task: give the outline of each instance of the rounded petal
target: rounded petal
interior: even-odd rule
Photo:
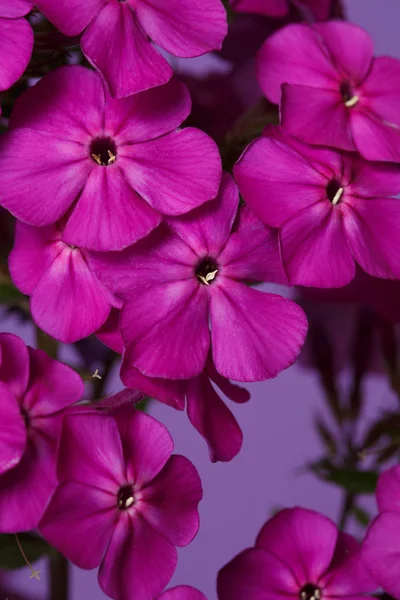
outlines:
[[[137,19],[137,6],[134,11],[128,3],[107,2],[92,21],[82,38],[81,45],[83,52],[93,66],[100,71],[107,83],[112,96],[118,98],[128,96],[159,85],[165,84],[171,77],[173,72],[167,61],[158,53],[145,33]],[[107,44],[104,43],[104,36],[107,36]]]
[[[327,570],[333,558],[338,536],[337,526],[328,518],[314,511],[296,507],[283,510],[278,513],[264,525],[257,538],[256,546],[269,552],[279,559],[291,570],[295,577],[298,585],[302,586],[310,582],[317,582]]]
[[[351,116],[351,129],[357,151],[367,160],[376,161],[385,161],[400,162],[400,126],[377,117],[374,113],[366,110],[357,110]]]
[[[0,0],[0,17],[7,18],[16,18],[24,16],[33,8],[33,1],[29,0]]]
[[[103,125],[105,98],[104,87],[100,76],[90,69],[82,66],[75,65],[61,67],[51,72],[26,91],[16,100],[10,121],[10,128],[14,129],[24,127],[43,133],[51,134],[56,138],[75,141],[82,145],[88,145],[91,139],[101,134]],[[47,142],[38,140],[38,144],[35,149],[33,154],[27,155],[26,162],[30,162],[40,154],[43,159],[50,159],[53,149],[48,147]],[[82,152],[89,157],[89,149],[82,148]],[[70,2],[67,6],[68,12],[72,14]],[[79,0],[80,5],[85,5]]]
[[[81,568],[86,569],[93,569],[99,565],[105,550],[112,536],[115,524],[115,517],[118,509],[115,496],[99,488],[82,483],[72,481],[59,484],[39,525],[40,532],[46,540],[69,560]]]
[[[131,187],[155,209],[164,215],[180,215],[186,213],[207,201],[216,197],[220,184],[222,172],[221,161],[217,145],[208,135],[195,128],[186,128],[149,142],[122,147],[120,155],[124,158],[124,175]]]
[[[288,0],[230,0],[233,11],[237,12],[263,15],[267,17],[283,17],[287,15],[289,11],[289,4]]]
[[[375,581],[380,586],[389,594],[397,598],[400,596],[400,581],[398,576],[400,563],[400,514],[397,512],[388,512],[382,513],[373,521],[368,530],[362,549],[362,558]]]
[[[20,461],[25,449],[27,438],[25,423],[20,411],[20,407],[14,396],[6,385],[0,382],[0,475],[4,472],[16,466]]]
[[[57,138],[47,133],[26,129],[15,129],[2,136],[0,147],[0,204],[21,221],[40,227],[54,223],[60,219],[77,198],[92,168],[83,148],[80,144]]]
[[[246,389],[229,381],[229,380],[223,377],[217,372],[213,363],[210,357],[207,362],[206,368],[206,372],[208,376],[224,394],[228,398],[232,401],[236,403],[241,404],[250,401],[250,392]]]
[[[4,333],[0,333],[0,381],[6,384],[11,392],[20,403],[27,388],[30,375],[30,362],[28,349],[22,339],[12,334]]]
[[[207,374],[203,374],[189,380],[187,384],[187,409],[189,418],[192,424],[208,444],[211,462],[227,462],[233,459],[239,452],[242,446],[243,434],[234,416],[214,389]]]
[[[296,84],[302,84],[306,82],[308,87],[333,90],[339,90],[339,76],[329,54],[326,50],[320,38],[314,29],[307,25],[299,24],[291,24],[279,30],[267,39],[259,51],[257,67],[258,81],[265,96],[272,102],[278,104],[281,96],[281,85],[285,83]]]
[[[370,112],[380,121],[386,121],[386,125],[395,125],[400,126],[400,120],[397,108],[400,98],[400,60],[392,57],[374,57],[370,71],[362,86],[362,97],[360,101],[361,107]]]
[[[200,477],[194,465],[184,456],[174,455],[168,461],[160,473],[141,493],[141,497],[144,503],[143,509],[141,510],[142,516],[153,529],[165,537],[171,544],[182,547],[190,543],[197,534],[199,527],[199,520],[198,505],[203,495]]]
[[[108,319],[96,333],[96,337],[104,344],[119,354],[122,355],[124,351],[124,345],[119,326],[120,314],[120,309],[112,308]]]
[[[400,514],[400,466],[396,466],[384,471],[379,477],[376,490],[376,498],[379,511],[398,511]]]
[[[177,564],[177,556],[176,549],[160,535],[151,528],[138,513],[132,521],[128,514],[120,518],[117,524],[110,544],[107,550],[99,571],[99,584],[103,591],[112,598],[123,598],[127,600],[147,600],[156,596],[162,591],[171,579]]]
[[[97,251],[122,250],[145,236],[161,222],[161,216],[154,210],[128,185],[122,169],[118,167],[119,162],[117,157],[117,162],[109,166],[95,166],[87,180],[78,201],[69,218],[62,238],[71,245]]]
[[[149,37],[163,49],[176,56],[186,58],[202,55],[213,50],[220,50],[228,31],[226,12],[220,0],[202,0],[201,4],[191,2],[187,0],[169,0],[167,9],[164,0],[146,0],[145,2],[139,1],[136,8],[139,21]]]
[[[0,90],[7,90],[21,77],[29,63],[32,53],[34,37],[32,29],[28,21],[22,18],[18,19],[8,19],[0,17],[0,54],[2,58],[0,66]]]
[[[164,467],[171,455],[174,447],[172,438],[165,426],[149,415],[128,407],[121,409],[114,414],[121,440],[125,462],[136,488],[140,489],[144,486],[148,486]]]
[[[238,555],[219,572],[217,582],[218,596],[220,600],[289,600],[298,595],[299,587],[290,565],[285,564],[278,556],[259,548],[252,548],[244,551]]]
[[[68,2],[55,2],[52,0],[35,0],[35,3],[40,12],[58,29],[67,36],[75,36],[81,33],[98,13],[107,0],[86,0],[83,2],[80,0],[68,0]]]
[[[344,224],[348,214],[343,215],[341,207],[333,206],[327,200],[304,209],[299,212],[285,223],[280,231],[280,239],[283,262],[291,284],[324,288],[333,288],[345,286],[354,278],[356,272],[354,257],[347,240],[347,231]]]
[[[177,587],[169,589],[158,597],[158,600],[206,600],[206,597],[200,592],[194,588],[187,586],[177,586]]]
[[[302,309],[293,302],[274,294],[263,293],[238,282],[224,278],[223,283],[214,286],[210,298],[210,313],[213,360],[217,371],[226,378],[238,381],[260,381],[274,377],[293,363],[296,359],[304,342],[307,331],[307,320]]]

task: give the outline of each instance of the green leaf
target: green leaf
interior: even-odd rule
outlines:
[[[320,477],[326,481],[333,483],[343,488],[348,492],[352,494],[373,494],[376,488],[378,477],[378,473],[375,471],[366,470],[366,471],[348,468],[337,468],[330,466],[321,466],[317,463],[312,466],[312,470]]]
[[[15,535],[7,535],[0,535],[0,569],[12,570],[22,568],[28,566],[20,550]],[[34,535],[27,533],[20,533],[18,537],[24,552],[29,562],[33,563],[43,556],[50,555],[55,551],[46,541]]]
[[[362,508],[358,506],[353,506],[352,511],[354,516],[358,523],[364,527],[368,526],[369,522],[370,522],[371,518],[370,514],[365,510]]]
[[[8,304],[6,305],[18,304],[26,300],[25,296],[14,286],[8,283],[0,283],[0,304]]]

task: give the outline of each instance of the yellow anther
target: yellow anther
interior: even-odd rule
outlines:
[[[356,95],[345,101],[345,106],[349,108],[351,108],[355,106],[359,101],[361,99]]]

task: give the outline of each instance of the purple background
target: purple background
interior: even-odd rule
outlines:
[[[166,424],[174,438],[177,452],[188,456],[199,470],[204,485],[204,498],[200,506],[201,526],[199,534],[191,545],[179,551],[179,564],[171,585],[190,584],[204,592],[209,600],[216,600],[215,580],[218,570],[239,551],[252,544],[259,529],[277,507],[300,505],[318,510],[336,520],[339,514],[341,497],[340,491],[321,482],[312,475],[301,473],[303,463],[319,457],[321,446],[313,427],[313,417],[319,412],[326,412],[315,374],[296,364],[275,380],[249,386],[252,396],[250,404],[232,407],[244,433],[243,451],[231,463],[211,465],[205,444],[190,426],[186,415],[154,402],[150,413]],[[400,20],[400,0],[347,0],[348,19],[368,29],[375,41],[376,53],[400,57],[400,41],[398,37],[398,24]],[[90,599],[95,600],[106,598],[97,586],[96,571],[84,572],[74,568],[72,578],[72,600]],[[394,401],[385,382],[378,376],[369,376],[366,387],[368,404],[366,412],[370,415],[390,406]],[[16,588],[25,591],[31,598],[45,599],[46,573],[43,565],[42,581],[29,580],[29,570],[22,570],[12,576],[12,581]],[[28,325],[23,327],[14,319],[2,322],[1,330],[18,333],[30,344],[34,344],[32,328]],[[109,391],[118,391],[120,384],[117,371]],[[65,360],[72,358],[66,350]]]

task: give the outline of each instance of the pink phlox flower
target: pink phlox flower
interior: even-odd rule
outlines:
[[[79,401],[83,394],[84,388],[82,380],[72,369],[50,358],[42,351],[27,347],[21,339],[11,334],[0,333],[0,389],[1,393],[0,416],[0,533],[12,533],[31,530],[37,527],[52,493],[57,485],[56,470],[56,459],[62,419],[68,407]]]
[[[10,121],[10,130],[2,136],[0,146],[0,203],[22,222],[38,227],[52,224],[65,217],[64,241],[73,246],[101,251],[122,249],[144,237],[162,221],[162,215],[181,215],[216,196],[221,178],[221,161],[216,143],[200,130],[193,128],[177,129],[190,113],[191,103],[186,86],[174,79],[164,86],[124,99],[112,100],[106,91],[98,74],[81,66],[66,66],[52,72],[23,94],[16,102]]]
[[[392,197],[400,192],[400,169],[398,165],[366,162],[355,154],[308,146],[278,127],[268,127],[264,136],[251,144],[243,154],[234,168],[234,175],[245,201],[265,224],[278,228],[283,262],[290,284],[326,288],[346,286],[355,277],[357,264],[367,273],[375,278],[400,279],[400,253],[397,241],[400,234],[400,201]]]
[[[356,25],[340,21],[331,21],[310,26],[303,24],[288,25],[267,39],[260,51],[258,59],[258,79],[264,93],[269,100],[280,105],[282,127],[309,144],[330,146],[350,151],[357,151],[368,160],[389,161],[400,161],[400,118],[398,108],[400,101],[400,61],[390,57],[373,57],[373,41],[368,33]]]
[[[87,259],[88,252],[64,243],[62,229],[57,225],[36,228],[17,221],[16,230],[15,245],[9,257],[9,269],[13,281],[20,291],[32,298],[30,302],[32,318],[39,327],[54,338],[65,343],[72,343],[91,335],[105,323],[113,306],[120,307],[122,303],[110,293],[99,281],[90,268]]]
[[[172,455],[173,445],[171,437],[164,426],[151,417],[132,408],[121,408],[110,414],[100,414],[96,411],[76,413],[65,418],[60,444],[58,467],[59,485],[40,524],[40,531],[49,542],[75,564],[84,569],[92,569],[100,565],[99,584],[106,595],[119,600],[149,600],[162,592],[174,573],[177,561],[176,546],[186,546],[196,535],[199,525],[198,504],[202,497],[201,480],[191,461],[182,456]]]
[[[283,509],[266,523],[258,536],[255,547],[246,550],[237,556],[220,571],[218,577],[218,592],[219,600],[259,600],[264,597],[273,600],[289,599],[298,600],[322,600],[332,598],[361,598],[363,594],[371,593],[377,588],[361,559],[360,546],[352,536],[339,531],[332,521],[319,513],[301,508]]]
[[[239,381],[256,381],[273,377],[294,362],[304,341],[307,325],[303,311],[294,303],[275,294],[266,293],[248,286],[248,282],[272,281],[282,283],[286,281],[279,254],[276,232],[265,226],[244,206],[238,213],[239,199],[238,190],[230,176],[226,174],[217,199],[183,217],[171,219],[144,240],[120,253],[92,254],[91,263],[99,278],[116,294],[124,299],[120,325],[130,365],[150,378],[189,379],[203,373],[211,346],[213,362],[219,374],[228,379]]]
[[[189,586],[183,585],[170,589],[166,591],[157,598],[157,600],[207,600],[205,596],[200,592],[196,589]]]
[[[202,55],[212,50],[219,50],[227,33],[227,22],[226,13],[220,0],[202,0],[198,3],[191,0],[142,0],[89,0],[83,3],[79,0],[36,0],[36,6],[64,35],[75,36],[84,31],[81,41],[82,51],[93,66],[100,71],[114,97],[124,97],[165,83],[172,77],[172,70],[167,61],[153,46],[152,41],[174,56],[186,58]]]

